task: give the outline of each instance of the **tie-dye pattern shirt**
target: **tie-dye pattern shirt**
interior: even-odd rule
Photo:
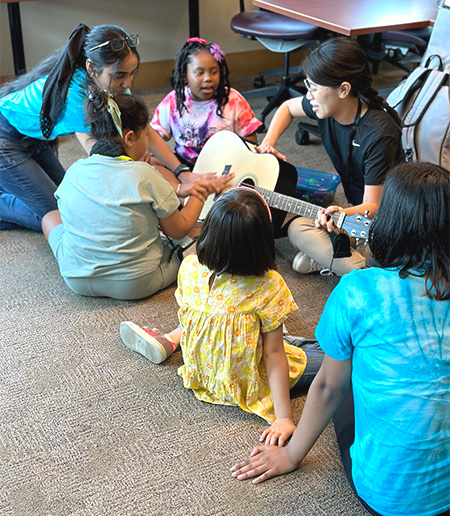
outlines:
[[[209,137],[221,130],[229,130],[243,137],[253,134],[262,124],[255,116],[248,103],[241,94],[234,89],[230,90],[229,99],[223,110],[222,116],[216,115],[217,101],[213,99],[206,101],[194,101],[189,94],[189,88],[186,86],[186,98],[185,103],[186,109],[183,109],[181,118],[176,106],[176,96],[175,91],[170,92],[161,102],[155,110],[151,123],[152,128],[156,130],[164,140],[168,141],[173,137],[175,144],[175,152],[189,163],[194,164],[199,154]]]
[[[350,451],[352,459],[352,476],[357,493],[372,509],[385,516],[422,516],[439,514],[450,507],[449,478],[450,474],[450,301],[437,301],[426,297],[423,277],[410,276],[401,280],[396,271],[371,268],[353,271],[343,277],[330,296],[316,330],[316,337],[325,353],[335,360],[346,360],[352,358],[352,380],[355,416],[355,439]]]
[[[209,283],[212,271],[198,261],[197,256],[193,255],[184,259],[179,270],[176,298],[180,308],[178,314],[182,330],[181,345],[184,364],[178,370],[186,388],[192,389],[197,398],[208,403],[238,406],[271,422],[275,420],[274,408],[263,357],[262,334],[272,331],[280,326],[297,306],[283,278],[275,271],[268,271],[262,276],[234,276],[226,273],[215,277],[210,290]],[[289,386],[294,387],[306,367],[306,356],[303,350],[284,343],[289,369]]]

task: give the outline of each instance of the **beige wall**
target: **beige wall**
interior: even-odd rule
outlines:
[[[21,18],[27,70],[31,68],[46,56],[51,54],[63,44],[75,26],[81,22],[91,27],[100,24],[116,24],[122,26],[127,32],[139,34],[140,40],[139,50],[142,64],[140,72],[135,84],[136,89],[164,85],[169,80],[175,54],[188,35],[189,30],[188,13],[188,0],[39,0],[20,3]],[[200,36],[208,40],[219,43],[227,54],[227,59],[232,75],[251,75],[260,70],[282,62],[281,55],[275,55],[263,50],[258,42],[239,37],[230,28],[230,20],[239,9],[239,0],[199,0],[200,10]],[[14,73],[8,17],[6,4],[1,3],[0,8],[0,77],[12,76]],[[246,0],[246,9],[252,9],[251,0]]]

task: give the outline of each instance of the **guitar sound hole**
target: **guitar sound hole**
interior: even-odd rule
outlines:
[[[240,186],[251,186],[249,187],[255,186],[255,182],[251,179],[250,178],[246,178],[241,182]]]

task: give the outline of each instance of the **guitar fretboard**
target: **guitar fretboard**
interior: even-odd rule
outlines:
[[[310,203],[287,196],[258,186],[245,184],[245,186],[250,186],[261,194],[269,206],[275,208],[291,213],[303,216],[312,219],[316,219],[319,211],[324,209],[323,207],[317,206]],[[338,213],[333,213],[332,218],[335,226],[340,227],[342,223],[342,214]]]

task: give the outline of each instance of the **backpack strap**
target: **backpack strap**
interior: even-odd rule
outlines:
[[[431,70],[428,67],[418,66],[409,74],[407,78],[398,85],[389,95],[386,100],[388,104],[399,112],[399,116],[403,117],[401,112],[404,105],[423,84],[426,80]]]
[[[417,161],[416,140],[415,134],[417,126],[442,86],[448,78],[448,73],[437,70],[429,70],[425,81],[418,91],[406,114],[403,116],[402,141],[406,156],[406,161]]]

